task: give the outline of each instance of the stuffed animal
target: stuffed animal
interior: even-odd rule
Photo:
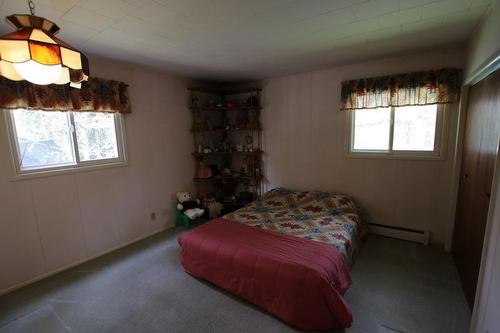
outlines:
[[[191,196],[188,192],[179,192],[176,194],[178,201],[177,209],[185,214],[190,220],[195,220],[204,215],[205,211],[200,204],[200,200],[193,200]]]

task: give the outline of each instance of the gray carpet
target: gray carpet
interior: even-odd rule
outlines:
[[[176,238],[182,231],[170,230],[29,286],[10,294],[0,297],[0,333],[25,332],[55,333],[64,332],[297,332],[285,324],[255,307],[232,296],[209,284],[187,275],[180,267]],[[456,333],[467,332],[470,319],[470,314],[461,291],[457,274],[450,255],[440,250],[411,243],[373,236],[369,236],[362,248],[352,271],[353,285],[344,297],[354,311],[354,324],[347,332],[387,333],[391,332]]]

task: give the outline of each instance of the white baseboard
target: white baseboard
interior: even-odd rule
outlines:
[[[425,245],[429,245],[430,235],[430,231],[421,231],[408,229],[382,225],[378,224],[372,224],[368,223],[368,232],[374,234],[382,236],[394,238],[409,241],[420,243]]]
[[[44,273],[26,281],[16,284],[6,289],[0,290],[0,296],[21,288],[63,271],[104,255],[137,242],[152,236],[161,232],[175,227],[175,225],[170,225],[165,227],[148,234],[141,236],[106,250],[85,258],[69,264],[63,266],[54,270]]]

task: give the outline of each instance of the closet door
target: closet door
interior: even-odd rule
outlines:
[[[498,71],[470,88],[462,160],[461,173],[455,223],[453,246],[453,253],[467,300],[471,309],[473,308],[476,287],[480,266],[483,242],[489,205],[494,167],[500,130],[500,72]]]

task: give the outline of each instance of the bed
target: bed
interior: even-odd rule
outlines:
[[[312,240],[332,245],[343,254],[349,266],[352,264],[360,238],[364,231],[362,227],[357,208],[352,199],[347,195],[318,191],[293,191],[282,188],[277,188],[266,193],[258,200],[224,217],[247,225],[284,234]]]
[[[211,221],[179,237],[181,252],[181,262],[186,272],[194,276],[208,281],[236,295],[253,303],[294,327],[307,330],[324,330],[349,327],[352,321],[352,313],[342,296],[351,284],[348,267],[352,262],[357,247],[361,229],[360,219],[355,205],[351,198],[345,195],[316,191],[298,192],[280,188],[266,193],[258,200],[232,213]]]

